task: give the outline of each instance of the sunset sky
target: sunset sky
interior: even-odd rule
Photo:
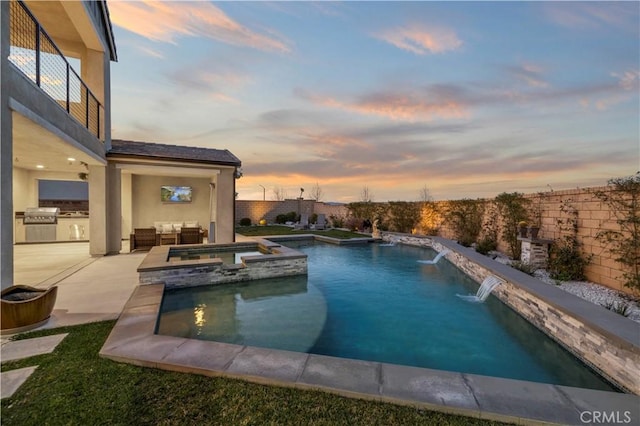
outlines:
[[[366,186],[375,201],[420,199],[421,188],[427,187],[435,199],[492,197],[503,191],[537,192],[607,184],[609,178],[631,175],[640,169],[640,2],[295,2],[153,2],[109,0],[109,5],[120,60],[112,65],[112,138],[228,149],[242,160],[244,176],[237,181],[238,199],[262,199],[264,185],[267,199],[274,199],[273,188],[279,188],[295,199],[303,186],[306,196],[317,182],[321,187],[324,201],[358,202]]]

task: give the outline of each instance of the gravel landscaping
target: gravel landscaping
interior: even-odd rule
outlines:
[[[640,300],[618,291],[599,284],[585,281],[558,281],[551,278],[547,270],[539,269],[534,272],[534,277],[550,285],[556,285],[561,289],[577,296],[592,303],[606,307],[622,307],[626,305],[628,314],[627,318],[640,323]],[[491,257],[497,261],[506,264],[510,264],[511,260],[503,254],[496,252],[491,252]]]

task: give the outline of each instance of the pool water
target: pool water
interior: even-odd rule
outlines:
[[[189,252],[185,250],[183,251],[179,251],[169,256],[169,261],[176,260],[180,261],[220,258],[224,264],[238,264],[242,263],[242,257],[247,256],[252,256],[263,255],[263,252],[254,250],[234,251],[209,251]]]
[[[569,353],[493,296],[484,303],[469,303],[455,294],[475,294],[479,285],[443,258],[437,265],[420,264],[417,260],[435,258],[434,250],[404,246],[382,247],[375,244],[341,247],[319,243],[287,243],[308,255],[308,277],[304,276],[166,291],[157,328],[160,334],[382,362],[611,391],[616,390]]]

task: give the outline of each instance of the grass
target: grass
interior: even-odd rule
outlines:
[[[391,424],[488,425],[499,423],[385,403],[346,398],[322,392],[261,385],[233,379],[201,376],[139,367],[100,358],[98,353],[113,326],[114,321],[109,321],[34,332],[18,336],[18,338],[36,337],[66,332],[70,333],[52,353],[2,364],[2,371],[38,365],[37,369],[13,396],[1,401],[2,425],[95,425],[99,424],[120,425],[262,425],[266,424],[307,425],[387,425]]]
[[[290,235],[311,234],[322,235],[335,238],[342,239],[359,238],[370,237],[370,235],[336,229],[322,230],[324,231],[314,230],[295,230],[292,228],[287,226],[271,225],[265,226],[256,226],[236,227],[236,233],[247,236],[257,236],[280,235]]]

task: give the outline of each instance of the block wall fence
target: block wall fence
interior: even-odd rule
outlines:
[[[558,226],[558,221],[566,221],[569,215],[561,210],[563,203],[577,211],[578,241],[585,256],[592,256],[590,264],[585,269],[587,280],[630,294],[631,290],[623,285],[623,265],[617,262],[604,245],[594,237],[602,229],[620,230],[615,216],[607,204],[595,196],[595,191],[610,191],[610,187],[591,187],[577,189],[525,194],[525,198],[531,200],[527,210],[532,213],[535,208],[539,211],[540,225],[539,238],[556,240],[565,235]],[[343,217],[348,215],[348,206],[327,204],[310,200],[260,201],[237,200],[236,205],[236,220],[249,216],[254,224],[264,217],[270,223],[274,222],[276,215],[293,211],[308,213],[323,213],[328,217],[332,215]],[[445,211],[449,201],[436,201],[424,210],[422,219],[414,231],[419,234],[426,233],[428,229],[436,229],[438,236],[451,239],[456,239],[453,232],[439,212]],[[507,244],[499,238],[498,251],[507,252]],[[491,214],[489,209],[485,209],[485,217]],[[493,200],[484,200],[489,205]],[[503,224],[498,222],[499,230]]]
[[[622,277],[623,265],[613,259],[616,258],[609,253],[603,242],[597,240],[596,236],[599,231],[606,229],[616,230],[620,229],[615,216],[608,205],[595,196],[595,191],[610,191],[609,187],[593,187],[585,188],[530,194],[523,195],[531,202],[527,210],[532,213],[535,207],[540,213],[540,229],[539,238],[551,240],[556,240],[569,233],[561,231],[558,221],[566,222],[570,215],[562,211],[563,204],[569,206],[577,212],[577,237],[582,253],[586,256],[592,256],[591,260],[585,269],[585,274],[588,280],[630,294],[632,290],[624,286]],[[438,235],[447,238],[454,239],[454,234],[443,220],[439,229]],[[507,244],[499,238],[498,251],[507,252]],[[447,201],[438,202],[440,208],[446,208]],[[485,209],[485,217],[490,212]],[[486,200],[488,203],[493,200]]]
[[[288,200],[278,201],[236,200],[236,221],[238,222],[243,218],[247,218],[251,219],[252,224],[256,224],[262,219],[266,219],[268,223],[274,223],[277,215],[281,214],[285,214],[293,211],[299,214],[308,213],[309,217],[313,214],[324,214],[327,219],[331,216],[342,216],[346,217],[348,211],[344,205],[337,205],[318,202],[311,200],[287,199]]]

